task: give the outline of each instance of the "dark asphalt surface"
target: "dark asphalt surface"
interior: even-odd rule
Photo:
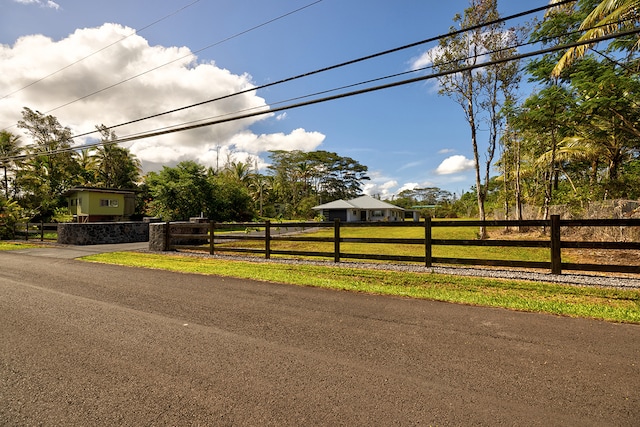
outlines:
[[[0,255],[0,426],[59,425],[203,425],[224,426],[253,425],[364,425],[368,426],[455,425],[567,425],[640,426],[640,326],[616,324],[425,301],[356,294],[260,282],[93,264],[60,257],[7,252]]]

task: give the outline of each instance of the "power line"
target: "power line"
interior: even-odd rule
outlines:
[[[529,10],[502,18],[487,22],[478,24],[458,30],[452,32],[402,46],[324,68],[257,87],[255,87],[206,101],[139,119],[106,128],[108,130],[175,112],[227,98],[290,81],[322,72],[348,65],[377,57],[429,42],[436,41],[443,38],[464,33],[527,15],[564,4],[575,2],[575,0],[565,0],[558,3]],[[396,74],[325,91],[299,97],[270,104],[273,105],[299,99],[308,98],[308,97],[382,80],[414,72],[421,70],[411,70],[413,71]],[[180,129],[180,127],[185,125],[210,119],[202,119],[156,129],[156,131],[166,131],[170,133],[169,129]],[[253,110],[262,108],[264,107],[255,107],[248,109],[220,115],[215,118],[222,117],[231,116],[240,112]],[[81,134],[72,136],[72,139],[92,134],[99,131],[95,130]],[[267,110],[257,114],[252,114],[245,117],[252,117],[256,115],[265,114],[276,111],[280,111],[280,109],[275,110]],[[94,144],[86,144],[82,146],[87,148],[98,146],[102,143],[96,143]],[[509,47],[508,49],[518,48],[527,44]],[[140,132],[129,136],[144,135],[144,132]],[[23,149],[30,147],[24,145]]]
[[[490,25],[496,22],[501,22],[535,12],[551,7],[557,7],[558,3],[551,6],[547,6],[523,12],[486,23],[480,24],[450,33],[443,36],[442,35],[428,40],[432,40],[446,37],[452,34],[457,34]],[[420,70],[413,70],[409,72],[400,73],[353,84],[299,97],[275,103],[270,104],[275,105],[282,103],[314,96],[360,85],[395,77],[409,73],[415,72]],[[211,118],[206,119],[201,119],[179,124],[156,129],[155,131],[169,133],[182,130],[188,130],[188,128],[183,128],[184,125],[200,122],[203,120],[210,120]],[[271,109],[258,113],[254,113],[237,117],[232,120],[280,111],[282,109],[279,108],[275,110]],[[423,42],[416,42],[416,43],[365,57],[362,58],[369,58],[390,52],[394,52],[402,49],[408,46],[412,46]],[[226,116],[230,117],[235,117],[232,115],[247,111],[260,109],[264,107],[255,107],[248,109],[234,112],[215,117],[217,118]],[[301,76],[313,74],[322,70],[318,70],[313,72],[265,85],[262,87],[267,87],[285,81],[289,81]],[[252,88],[241,92],[228,95],[214,100],[227,98],[242,93],[259,89],[260,88]],[[520,47],[535,43],[534,41],[529,43],[516,45],[505,49],[516,49]],[[94,144],[87,144],[83,145],[84,149],[103,144],[99,142]],[[145,134],[145,131],[130,135],[128,138],[134,138]],[[91,134],[97,131],[82,134],[71,137],[74,138]],[[356,62],[363,59],[360,58],[343,64]],[[286,107],[283,109],[294,108],[301,106],[296,104],[292,107]],[[151,117],[153,118],[170,112],[165,112]],[[575,0],[567,0],[562,3],[570,3]],[[337,67],[337,66],[323,68],[325,70]],[[123,124],[106,129],[112,129],[119,126],[125,125]],[[196,125],[197,127],[206,126],[206,125]],[[203,102],[205,103],[215,101],[213,100]],[[124,123],[126,124],[136,122],[136,121]],[[171,112],[180,110],[181,109],[169,111]],[[222,120],[221,122],[230,121],[228,120]],[[181,108],[191,108],[191,106]],[[209,125],[217,123],[211,122]],[[118,141],[123,142],[122,138]],[[423,70],[430,67],[426,67],[421,70]],[[144,136],[149,137],[154,135]],[[139,119],[138,121],[145,119]]]
[[[571,43],[539,50],[514,56],[458,68],[454,70],[441,72],[368,88],[298,103],[272,109],[230,117],[230,118],[214,120],[198,124],[180,127],[175,129],[147,133],[143,135],[129,138],[120,138],[117,142],[128,142],[178,132],[185,131],[242,119],[249,118],[265,114],[278,112],[302,107],[358,95],[405,85],[458,73],[501,64],[507,62],[515,61],[584,45],[590,43],[597,43],[615,38],[620,36],[637,34],[640,33],[640,28],[620,33],[614,34],[592,39],[588,41]]]
[[[474,30],[508,21],[553,8],[562,5],[575,2],[577,0],[565,0],[551,5],[547,5],[525,11],[494,20],[458,30],[401,46],[361,57],[290,77],[230,94],[151,115],[108,127],[109,130],[150,119],[219,101],[254,91],[260,90],[314,75],[372,59],[418,46],[440,40],[440,39],[457,35]],[[73,136],[78,137],[90,135],[98,131],[90,131]]]
[[[45,114],[47,114],[88,98],[111,89],[166,66],[184,59],[197,56],[196,54],[205,50],[241,36],[255,30],[284,18],[310,7],[323,1],[324,0],[316,0],[314,2],[279,16],[228,37],[178,58],[163,64],[157,66],[100,89],[46,111]]]
[[[145,26],[138,30],[135,30],[131,33],[97,50],[63,67],[32,82],[1,97],[0,100],[7,98],[38,83],[47,79],[81,62],[123,41],[132,36],[153,26],[181,12],[191,6],[200,1],[201,0],[195,0],[190,3],[159,19]]]
[[[454,69],[380,85],[301,102],[262,111],[257,111],[225,118],[220,118],[186,126],[181,126],[170,129],[157,130],[131,136],[122,137],[112,141],[83,145],[82,148],[89,148],[106,144],[119,144],[173,133],[186,131],[224,123],[302,107],[387,89],[437,78],[458,73],[501,64],[506,62],[517,61],[528,58],[593,43],[597,43],[613,39],[622,36],[632,35],[640,33],[640,28],[607,35],[587,41],[577,42],[565,44],[516,55],[509,57],[461,67]],[[49,151],[45,153],[37,153],[6,157],[0,160],[17,160],[44,154],[48,155],[78,150],[78,147]]]

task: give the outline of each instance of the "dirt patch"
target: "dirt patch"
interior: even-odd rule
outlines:
[[[563,261],[581,264],[616,265],[640,265],[640,251],[636,250],[601,249],[576,249],[564,248],[562,251]],[[563,241],[632,241],[624,230],[603,230],[599,233],[595,234],[586,232],[579,227],[575,230],[565,230],[562,234]],[[549,241],[549,236],[540,229],[530,230],[519,232],[515,229],[492,232],[490,238],[496,240],[536,240]],[[619,277],[638,278],[640,275],[635,274],[613,273],[608,272],[604,273],[588,272],[592,275],[599,275],[613,277]],[[617,236],[612,236],[616,232],[620,234]]]

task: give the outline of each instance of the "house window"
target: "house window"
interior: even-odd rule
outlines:
[[[115,208],[119,206],[119,203],[117,199],[100,199],[100,206],[103,207],[113,207]]]
[[[383,212],[380,210],[375,210],[372,212],[372,216],[376,217],[380,217],[383,216]]]

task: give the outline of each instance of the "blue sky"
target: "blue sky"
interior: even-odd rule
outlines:
[[[55,115],[76,134],[90,130],[97,124],[113,125],[246,88],[248,84],[257,86],[446,33],[456,13],[462,13],[468,5],[468,0],[437,1],[433,0],[370,1],[360,0],[222,0],[91,0],[0,0],[0,75],[0,126],[21,135],[15,125],[23,105]],[[459,194],[473,186],[472,153],[469,132],[462,110],[453,100],[438,95],[435,83],[428,81],[300,108],[225,125],[140,141],[129,145],[148,171],[191,158],[212,167],[228,159],[256,161],[263,168],[268,160],[266,149],[328,150],[352,158],[369,167],[370,182],[365,191],[387,197],[410,186],[436,186]],[[313,93],[409,70],[413,61],[436,44],[432,43],[318,75],[254,92],[234,101],[201,107],[179,114],[115,130],[120,136],[255,107],[277,106],[283,101]],[[546,5],[546,0],[501,0],[498,7],[503,16]],[[26,89],[19,89],[132,33],[134,29],[142,29],[134,35]],[[60,106],[172,60],[176,62],[70,105]],[[303,10],[272,20],[306,6]]]

